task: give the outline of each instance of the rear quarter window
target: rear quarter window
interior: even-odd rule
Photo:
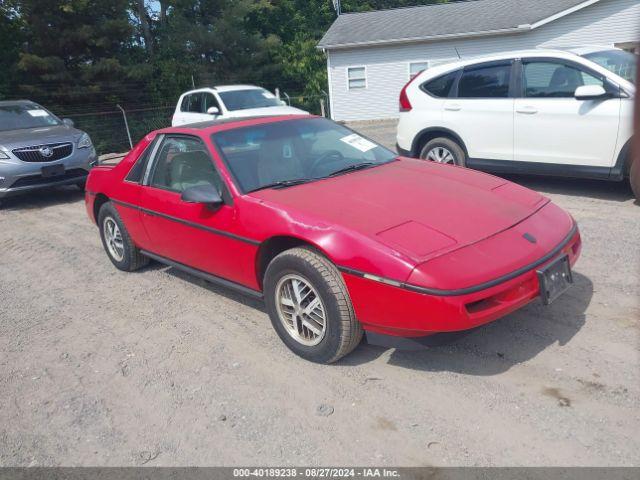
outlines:
[[[424,83],[421,88],[425,92],[434,97],[441,98],[448,98],[451,94],[452,88],[456,79],[459,74],[459,71],[455,71],[443,75]]]
[[[157,136],[155,139],[150,142],[140,156],[139,156],[134,165],[126,176],[125,180],[131,182],[137,183],[141,183],[150,157],[157,140]]]

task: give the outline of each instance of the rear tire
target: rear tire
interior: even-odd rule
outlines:
[[[456,142],[446,137],[438,137],[427,142],[422,149],[420,155],[420,159],[432,161],[439,163],[455,165],[465,167],[466,165],[466,155],[462,147]]]
[[[281,253],[273,259],[267,268],[264,280],[265,301],[272,324],[278,335],[288,348],[301,357],[312,362],[327,364],[332,363],[351,352],[361,341],[363,333],[360,323],[357,321],[346,286],[339,271],[327,258],[307,248],[295,248]],[[311,310],[306,314],[308,306]]]
[[[140,253],[139,249],[136,248],[123,223],[117,211],[111,202],[106,202],[101,206],[98,217],[98,223],[102,242],[107,255],[117,269],[128,272],[134,271],[148,264],[150,259]]]
[[[629,179],[631,187],[634,193],[636,200],[640,201],[640,159],[634,159],[631,165],[630,170],[630,175]]]

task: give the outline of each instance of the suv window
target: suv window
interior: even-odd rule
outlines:
[[[149,183],[151,186],[173,191],[180,193],[190,187],[209,184],[215,187],[222,195],[222,180],[215,168],[203,142],[196,138],[184,136],[167,136],[163,141],[156,155]]]
[[[207,92],[203,92],[205,93],[202,93],[203,97],[203,108],[202,113],[207,113],[208,109],[212,107],[216,107],[220,111],[220,107],[215,97],[212,93]]]
[[[511,64],[502,64],[479,67],[473,67],[465,69],[459,82],[458,93],[458,98],[508,98],[511,73]]]
[[[598,78],[578,68],[561,63],[555,62],[541,62],[535,61],[524,64],[523,84],[525,97],[534,98],[572,98],[577,88],[584,85],[599,85],[605,87],[603,79]]]
[[[422,89],[434,97],[443,98],[450,96],[452,87],[460,71],[456,71],[441,76],[431,80],[431,81],[425,83],[422,87]]]
[[[194,113],[202,113],[207,111],[203,110],[204,98],[205,94],[201,93],[196,93],[185,96],[181,105],[181,111],[185,112]]]

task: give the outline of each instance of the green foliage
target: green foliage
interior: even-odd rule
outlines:
[[[112,110],[117,102],[131,108],[153,105],[172,105],[179,94],[193,84],[197,86],[227,83],[251,82],[299,96],[298,104],[317,111],[319,99],[327,89],[326,58],[315,46],[337,16],[330,0],[4,0],[0,4],[0,65],[5,73],[0,78],[0,98],[29,97],[63,113],[107,109]],[[400,7],[438,2],[443,0],[342,0],[343,12]]]

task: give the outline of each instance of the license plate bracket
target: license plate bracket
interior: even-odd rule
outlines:
[[[42,167],[41,170],[42,177],[46,178],[59,176],[65,174],[65,168],[63,164],[59,164],[55,165],[51,165]]]
[[[552,303],[572,286],[574,282],[568,255],[564,255],[545,267],[537,271],[540,287],[540,293],[544,304],[549,305]]]

